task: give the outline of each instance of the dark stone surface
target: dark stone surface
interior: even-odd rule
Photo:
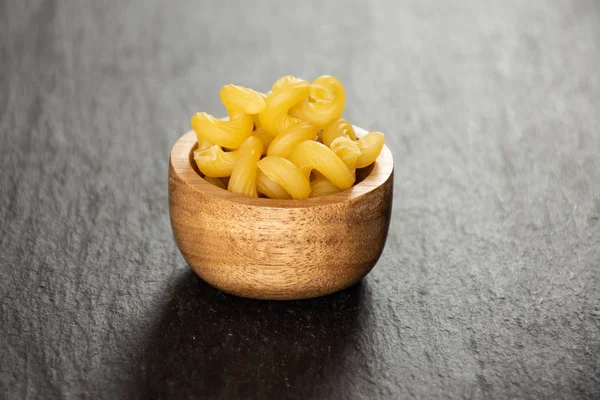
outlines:
[[[297,398],[600,398],[600,4],[597,0],[463,1],[418,0],[353,2],[348,1],[254,2],[2,0],[0,8],[0,398]],[[221,85],[233,82],[265,90],[280,75],[295,74],[311,79],[325,72],[340,77],[348,89],[347,118],[365,128],[384,131],[397,163],[392,226],[385,251],[375,270],[358,286],[327,298],[291,303],[258,302],[235,298],[213,290],[189,272],[172,239],[167,209],[167,165],[170,146],[187,129],[189,116],[199,109],[223,115],[217,94]]]

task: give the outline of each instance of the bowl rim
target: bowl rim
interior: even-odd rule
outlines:
[[[385,144],[369,175],[359,183],[346,190],[330,195],[300,200],[283,200],[264,198],[255,198],[233,193],[218,187],[206,181],[195,171],[190,162],[190,155],[197,142],[195,131],[190,130],[179,138],[171,149],[169,162],[171,170],[184,182],[194,190],[204,195],[212,197],[216,200],[223,200],[251,206],[269,208],[303,208],[355,201],[383,185],[393,175],[393,157],[391,152]],[[368,131],[353,125],[358,138],[365,135]]]

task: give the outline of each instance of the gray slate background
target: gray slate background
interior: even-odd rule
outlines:
[[[393,1],[118,1],[0,0],[0,398],[184,398],[188,397],[305,398],[600,398],[600,3],[594,0],[466,1],[413,0]],[[304,302],[274,303],[243,300],[215,291],[189,272],[173,241],[168,218],[167,165],[170,146],[186,130],[191,113],[201,110],[223,115],[217,91],[230,81],[262,90],[286,73],[312,79],[321,74],[337,75],[348,88],[347,118],[366,129],[385,131],[396,162],[393,218],[387,246],[377,267],[360,285],[331,297]]]

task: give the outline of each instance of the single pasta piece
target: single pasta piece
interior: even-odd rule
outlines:
[[[332,141],[338,137],[346,136],[353,140],[356,140],[356,136],[354,128],[349,122],[343,119],[339,119],[324,127],[322,135],[322,142],[330,148]]]
[[[228,186],[229,191],[251,197],[258,197],[256,184],[257,168],[257,162],[259,161],[263,151],[263,145],[259,138],[254,136],[250,136],[242,143],[239,149],[239,154],[233,169]]]
[[[304,121],[291,126],[279,135],[273,139],[267,151],[267,155],[272,156],[287,157],[298,143],[308,140],[313,140],[315,137],[318,130],[319,129]]]
[[[332,183],[320,173],[315,173],[315,179],[311,181],[311,191],[310,198],[324,196],[340,192],[342,190]]]
[[[310,97],[294,106],[289,113],[291,116],[309,122],[315,126],[319,127],[323,127],[340,118],[345,107],[346,99],[345,91],[340,81],[334,77],[325,75],[316,79],[310,86]]]
[[[263,128],[261,127],[259,128],[258,128],[253,131],[253,135],[259,138],[261,141],[263,145],[263,154],[267,154],[267,150],[269,147],[274,138]]]
[[[257,166],[261,171],[275,183],[280,186],[291,195],[292,199],[305,199],[309,197],[310,193],[310,184],[308,179],[297,166],[287,159],[275,156],[267,156],[258,162]]]
[[[375,132],[369,133],[357,141],[353,126],[344,119],[339,119],[323,129],[323,143],[332,148],[334,142],[340,138],[348,138],[354,140],[358,147],[360,152],[360,156],[356,161],[356,168],[363,168],[369,165],[375,161],[382,150],[384,141],[384,135],[379,132]],[[336,154],[341,155],[335,149]],[[343,143],[350,143],[344,140]],[[349,159],[344,162],[348,163]],[[338,146],[341,144],[338,141]]]
[[[231,176],[239,151],[224,152],[219,145],[215,145],[207,149],[195,152],[194,153],[194,159],[198,168],[205,176],[218,178]]]
[[[257,189],[260,194],[263,194],[270,198],[275,199],[290,199],[292,198],[288,192],[272,180],[259,169],[257,173]]]
[[[266,103],[261,94],[250,89],[230,84],[223,87],[220,92],[220,97],[229,115],[229,120],[226,121],[218,119],[204,112],[195,114],[191,119],[191,124],[197,136],[202,137],[209,142],[224,147],[232,149],[237,149],[245,139],[251,135],[254,124],[254,120],[251,114],[257,114],[265,109]]]
[[[361,151],[357,143],[348,137],[344,136],[340,136],[332,141],[330,147],[338,157],[340,157],[342,160],[351,171],[355,169],[357,160],[361,155]]]
[[[265,110],[266,106],[265,95],[251,89],[236,85],[230,84],[223,86],[220,92],[220,97],[222,102],[226,108],[230,108],[234,110],[239,110],[244,113],[252,115],[257,114]]]
[[[325,145],[312,140],[308,140],[298,144],[289,155],[289,160],[299,167],[307,179],[310,175],[311,169],[315,169],[324,175],[329,180],[339,188],[343,190],[352,186],[355,180],[355,176],[348,168],[344,162],[329,148]]]
[[[361,154],[356,161],[356,168],[363,168],[373,163],[377,158],[383,149],[385,137],[383,133],[379,132],[372,132],[365,135],[356,142],[361,152]]]
[[[289,115],[289,109],[301,101],[307,98],[310,90],[308,82],[303,80],[291,77],[284,77],[282,83],[274,85],[275,89],[266,97],[266,109],[259,114],[261,124],[272,136],[276,136],[280,134],[292,125],[297,124],[299,120]]]
[[[209,114],[203,112],[197,113],[191,118],[191,123],[192,127],[198,136],[202,136],[208,141],[216,144],[220,146],[233,149],[237,149],[246,138],[252,134],[253,121],[251,115],[245,114],[230,114],[228,121],[218,119]]]
[[[205,176],[204,179],[206,181],[209,183],[222,189],[226,189],[226,187],[224,183],[218,178],[211,177]]]

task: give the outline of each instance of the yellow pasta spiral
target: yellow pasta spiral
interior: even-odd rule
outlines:
[[[349,122],[343,119],[338,119],[325,127],[322,132],[322,141],[325,145],[330,146],[334,139],[341,136],[346,136],[353,140],[356,140],[356,136],[354,128]]]
[[[374,162],[382,151],[384,144],[385,137],[383,133],[379,132],[372,132],[365,135],[356,142],[361,152],[360,156],[356,162],[356,168],[362,168],[366,167]]]
[[[250,136],[240,145],[238,158],[232,171],[228,186],[228,190],[232,192],[245,195],[251,197],[258,197],[256,184],[257,164],[261,156],[263,149],[262,143],[258,137]]]
[[[259,169],[257,173],[257,189],[259,193],[273,199],[290,199],[292,198],[287,191],[280,186],[271,179],[266,175]]]
[[[361,138],[357,140],[353,126],[347,121],[343,119],[339,119],[323,129],[322,134],[323,143],[333,149],[333,143],[342,138],[347,138],[342,141],[337,143],[338,148],[343,143],[350,145],[348,139],[354,141],[358,147],[360,154],[356,161],[355,168],[363,168],[373,163],[382,151],[384,144],[384,134],[380,132],[372,132],[365,135]],[[337,153],[339,151],[333,150]]]
[[[263,127],[273,136],[277,136],[291,126],[299,122],[299,120],[289,115],[289,111],[291,107],[308,97],[310,89],[308,82],[304,80],[291,77],[284,77],[285,80],[278,84],[274,85],[274,90],[266,97],[266,109],[259,114],[260,121]]]
[[[279,135],[273,139],[268,148],[267,155],[272,156],[287,157],[298,143],[308,140],[314,139],[317,133],[318,129],[309,123],[304,121],[293,125],[288,128]]]
[[[225,121],[216,118],[204,112],[195,114],[191,119],[191,125],[197,136],[201,137],[207,141],[229,149],[238,149],[243,141],[252,134],[254,123],[254,119],[251,114],[257,114],[264,110],[266,106],[265,100],[261,94],[250,89],[234,85],[226,85],[221,90],[220,97],[229,115],[229,120]]]
[[[215,145],[204,150],[196,150],[194,153],[194,159],[198,168],[205,176],[218,178],[231,176],[239,151],[224,152],[219,145]]]
[[[354,176],[355,173],[356,163],[361,154],[358,144],[347,136],[341,136],[334,139],[331,143],[330,149],[341,159]],[[320,197],[340,192],[342,190],[334,184],[319,172],[313,171],[315,179],[311,181],[311,193],[310,197]]]
[[[356,168],[356,163],[361,155],[361,150],[356,142],[347,137],[339,137],[332,141],[330,147],[339,158],[345,163],[348,168],[352,171]]]
[[[267,156],[258,162],[258,167],[265,175],[291,195],[292,199],[305,199],[309,197],[311,189],[310,184],[308,179],[297,166],[287,159],[275,156]]]
[[[299,167],[307,178],[313,169],[317,170],[340,189],[345,190],[353,185],[355,178],[354,174],[350,171],[344,162],[329,148],[325,145],[312,140],[307,140],[297,145],[287,158]]]
[[[290,111],[290,115],[296,118],[309,122],[315,126],[320,127],[324,127],[341,117],[346,104],[346,97],[344,88],[340,81],[334,77],[325,75],[316,79],[310,86],[310,98],[303,101],[293,107]]]

